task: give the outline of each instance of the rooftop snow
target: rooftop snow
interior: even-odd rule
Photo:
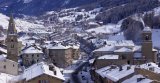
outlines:
[[[124,77],[125,77],[133,73],[134,73],[134,67],[136,66],[129,66],[132,68],[128,70],[127,71],[127,67],[130,65],[125,65],[123,66],[122,67],[122,71],[119,71],[119,67],[116,66],[116,68],[111,68],[111,66],[109,66],[96,70],[96,72],[104,78],[107,77],[107,78],[112,80],[112,81],[116,82]]]
[[[125,47],[123,47],[114,51],[115,52],[133,52],[133,50],[129,48]]]
[[[142,30],[144,31],[148,31],[146,32],[151,31],[151,28],[150,27],[146,27]]]
[[[49,50],[50,49],[70,49],[68,48],[78,49],[80,47],[75,45],[71,46],[69,45],[65,46],[60,43],[57,43],[59,44],[53,45],[51,44],[47,46]]]
[[[105,40],[106,44],[105,46],[95,50],[96,51],[114,51],[116,47],[120,47],[118,46],[123,47],[134,47],[134,45],[133,41],[126,40],[123,40],[119,41],[106,41]],[[123,49],[125,48],[121,49],[121,50],[125,50]],[[128,48],[128,50],[129,50],[129,49]]]
[[[21,52],[23,53],[27,53],[25,54],[32,53],[43,53],[42,50],[39,49],[33,46],[32,46],[28,48],[26,48],[26,49]]]
[[[154,68],[154,71],[151,72],[158,73],[159,75],[160,71],[160,67],[158,67],[158,65],[152,62],[144,64],[143,64],[138,67],[139,68],[145,69],[148,70],[151,68]]]
[[[98,58],[99,59],[119,59],[119,55],[105,55]]]
[[[0,51],[1,51],[5,53],[7,53],[7,49],[5,49],[1,47],[0,46]]]
[[[145,77],[139,74],[137,75],[135,75],[128,79],[122,82],[122,83],[151,83],[153,81],[150,79],[146,78]],[[142,81],[137,82],[137,78],[144,78],[146,79],[140,80]]]
[[[128,46],[126,47],[131,46],[131,47],[135,46],[133,42],[134,41],[128,40],[122,40],[120,41],[116,41],[118,42],[114,45],[117,46]]]
[[[27,69],[25,70],[23,74],[16,77],[15,79],[20,80],[26,79],[26,81],[28,81],[43,74],[45,74],[55,77],[59,79],[64,80],[64,78],[61,72],[60,73],[60,69],[56,67],[55,68],[54,66],[56,73],[57,71],[56,76],[53,71],[49,70],[49,66],[44,62],[39,62],[41,63],[37,63],[33,65]]]
[[[107,45],[103,47],[95,50],[93,51],[114,51],[115,50],[114,46],[107,46]]]

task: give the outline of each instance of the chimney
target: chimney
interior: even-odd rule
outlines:
[[[150,62],[149,64],[148,62],[148,66],[151,66]]]
[[[139,82],[143,80],[144,79],[146,78],[137,78],[137,82]]]
[[[131,69],[131,66],[127,66],[127,70]]]
[[[57,73],[53,64],[50,64],[49,66],[49,70],[52,71],[53,71],[54,75],[57,75]]]
[[[121,65],[120,67],[119,65],[119,71],[122,71],[123,70]]]
[[[56,74],[57,76],[57,74],[56,70],[53,70],[55,76]]]
[[[49,70],[52,71],[54,70],[54,66],[53,65],[49,65]]]

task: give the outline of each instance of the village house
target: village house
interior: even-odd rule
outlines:
[[[4,54],[3,54],[1,55],[0,56],[0,72],[3,73],[9,74],[12,75],[18,75],[18,63],[12,60],[10,60],[6,58],[8,56]]]
[[[93,68],[95,69],[99,69],[106,66],[112,65],[116,65],[127,64],[127,61],[125,60],[120,59],[119,55],[105,55],[100,57],[99,57],[95,59],[93,59],[95,60],[91,63]]]
[[[49,47],[46,47],[46,51],[49,58],[50,56],[49,60],[50,58],[49,62],[50,61],[55,64],[55,65],[59,67],[64,68],[72,64],[72,62],[74,59],[78,59],[79,55],[80,55],[79,46],[76,46],[72,45],[74,46],[66,45],[67,46],[60,44],[62,43],[57,43],[53,45],[51,44],[47,46]]]
[[[12,78],[11,81],[11,83],[63,83],[64,79],[65,80],[62,73],[61,72],[59,68],[53,65],[50,65],[44,62],[39,62],[41,63],[37,63],[24,70],[24,72],[22,74]]]
[[[160,79],[159,81],[160,75],[159,76],[160,71],[160,67],[158,67],[158,65],[154,63],[150,62],[151,63],[148,63],[140,65],[122,65],[120,66],[116,65],[112,65],[108,66],[95,70],[94,71],[96,72],[92,72],[92,78],[95,82],[96,83],[126,83],[131,82],[131,79],[133,83],[160,83]]]
[[[25,49],[22,49],[21,56],[23,65],[27,67],[33,65],[35,63],[37,63],[43,61],[44,55],[41,48],[38,46],[34,44],[35,45],[30,45],[23,48]]]

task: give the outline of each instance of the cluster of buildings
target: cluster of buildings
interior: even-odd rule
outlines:
[[[43,44],[42,44],[41,40],[38,39],[33,37],[27,39],[27,43],[23,44],[25,43],[19,39],[18,40],[18,35],[17,30],[16,30],[14,21],[13,16],[11,16],[9,22],[9,24],[6,39],[2,42],[0,44],[0,83],[54,83],[63,83],[65,80],[63,73],[63,70],[60,68],[65,68],[71,65],[73,61],[79,58],[80,54],[79,45],[77,44],[65,44],[61,42],[43,42]],[[36,41],[36,42],[28,43],[33,40]],[[41,44],[36,44],[37,41],[38,42]]]
[[[93,51],[92,55],[96,58],[89,60],[91,67],[90,73],[92,77],[92,80],[96,83],[160,83],[160,65],[159,61],[158,52],[157,50],[153,48],[152,43],[152,33],[150,28],[149,27],[145,27],[142,33],[142,41],[141,45],[135,45],[132,41],[128,40],[114,41],[105,41],[105,45]]]

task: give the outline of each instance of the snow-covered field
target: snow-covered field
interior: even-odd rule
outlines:
[[[95,32],[96,34],[103,33],[110,34],[115,33],[120,31],[120,26],[122,25],[111,24],[107,24],[109,25],[104,25],[99,27],[86,30],[88,32]]]
[[[59,21],[64,22],[62,21],[67,21],[72,22],[76,21],[77,16],[82,15],[82,19],[78,20],[81,21],[92,19],[95,19],[96,15],[99,13],[102,8],[97,8],[90,11],[86,11],[83,9],[80,11],[76,11],[75,12],[76,8],[72,8],[68,9],[62,10],[60,14],[64,16],[60,16],[59,18]],[[68,14],[69,11],[70,14]]]
[[[30,30],[31,28],[33,33],[35,31],[37,33],[43,31],[41,32],[45,32],[45,28],[44,25],[40,24],[38,24],[32,23],[22,19],[15,18],[15,22],[16,26],[18,32],[22,31],[25,32],[30,32]],[[9,17],[0,13],[0,26],[4,27],[3,28],[3,29],[7,29],[8,27],[8,25],[9,21],[8,23]],[[33,29],[36,28],[36,30]],[[41,30],[38,30],[39,29]]]

